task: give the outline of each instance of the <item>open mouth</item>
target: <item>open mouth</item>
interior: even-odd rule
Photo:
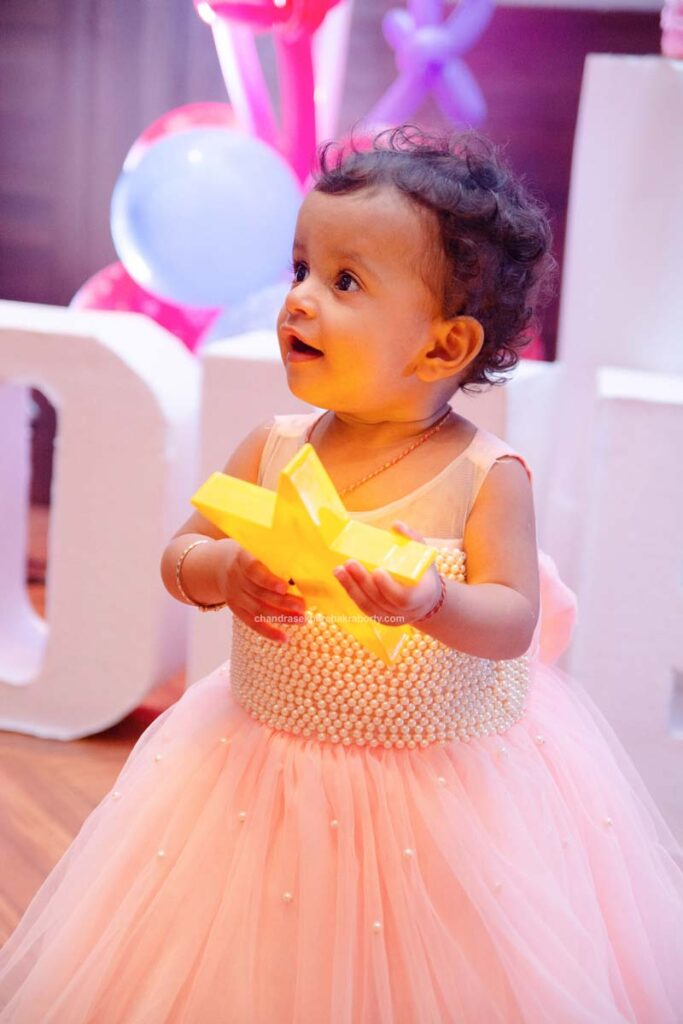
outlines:
[[[291,351],[303,355],[307,355],[311,357],[320,357],[324,354],[319,350],[295,336],[292,336],[291,341]]]

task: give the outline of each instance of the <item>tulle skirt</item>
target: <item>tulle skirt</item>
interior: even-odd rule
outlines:
[[[505,734],[409,750],[343,746],[284,734],[257,723],[233,700],[227,663],[193,685],[140,736],[111,791],[89,816],[70,848],[43,884],[0,956],[0,1021],[18,1024],[148,1024],[512,1024],[671,1023],[683,1020],[683,880],[679,849],[612,731],[581,686],[550,666],[534,666],[527,715]]]

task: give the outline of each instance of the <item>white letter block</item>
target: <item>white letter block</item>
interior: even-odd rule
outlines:
[[[601,365],[683,374],[683,346],[680,339],[683,314],[683,78],[681,63],[656,56],[600,55],[589,55],[585,65],[573,159],[563,280],[558,355],[568,370],[556,416],[560,428],[547,514],[551,529],[548,540],[563,578],[576,590],[588,472],[594,448],[595,374]]]
[[[598,376],[598,398],[593,457],[588,491],[578,599],[579,617],[569,669],[590,692],[625,745],[672,830],[683,840],[683,587],[681,554],[683,550],[683,479],[681,455],[683,448],[683,378],[616,369],[603,369]]]
[[[82,737],[110,727],[137,706],[148,691],[184,664],[187,611],[163,589],[159,573],[160,553],[182,518],[194,478],[199,391],[199,367],[181,343],[150,320],[138,314],[77,311],[3,301],[0,312],[0,728],[64,740]],[[57,427],[49,529],[46,622],[33,611],[26,592],[25,575],[30,468],[28,387],[39,388],[57,409]]]
[[[683,246],[683,70],[680,62],[653,56],[599,55],[586,58],[573,158],[562,298],[559,356],[571,367],[576,364],[594,369],[604,366],[683,373],[683,350],[680,325],[683,320],[683,289],[681,277]]]

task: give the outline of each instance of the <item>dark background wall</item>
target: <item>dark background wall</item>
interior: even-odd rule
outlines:
[[[116,258],[109,234],[109,200],[125,154],[138,133],[161,113],[186,102],[227,99],[209,30],[195,15],[191,0],[0,0],[0,298],[66,305],[85,278]],[[499,7],[488,30],[466,59],[488,99],[489,115],[484,131],[507,147],[508,157],[550,205],[560,262],[563,248],[572,147],[584,58],[590,52],[657,53],[659,49],[658,13],[527,7]],[[352,126],[371,106],[395,76],[393,57],[381,34],[381,17],[395,3],[390,0],[356,0],[349,55],[349,67],[340,130]],[[36,421],[35,499],[46,501],[53,420],[43,400]],[[549,359],[555,352],[558,302],[546,314],[543,338]],[[438,110],[427,103],[417,116],[423,126],[440,126]],[[260,45],[268,71],[273,63],[266,37]]]

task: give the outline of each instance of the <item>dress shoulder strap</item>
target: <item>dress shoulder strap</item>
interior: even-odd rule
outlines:
[[[260,461],[258,475],[258,484],[271,489],[276,489],[280,471],[300,447],[307,429],[321,413],[318,409],[311,412],[302,414],[276,414],[273,418],[273,424],[265,442]]]
[[[479,427],[473,443],[468,451],[468,457],[474,467],[474,477],[470,494],[469,507],[471,508],[488,473],[494,463],[502,458],[515,458],[523,465],[531,483],[533,484],[533,475],[530,467],[525,458],[508,444],[496,435]]]

